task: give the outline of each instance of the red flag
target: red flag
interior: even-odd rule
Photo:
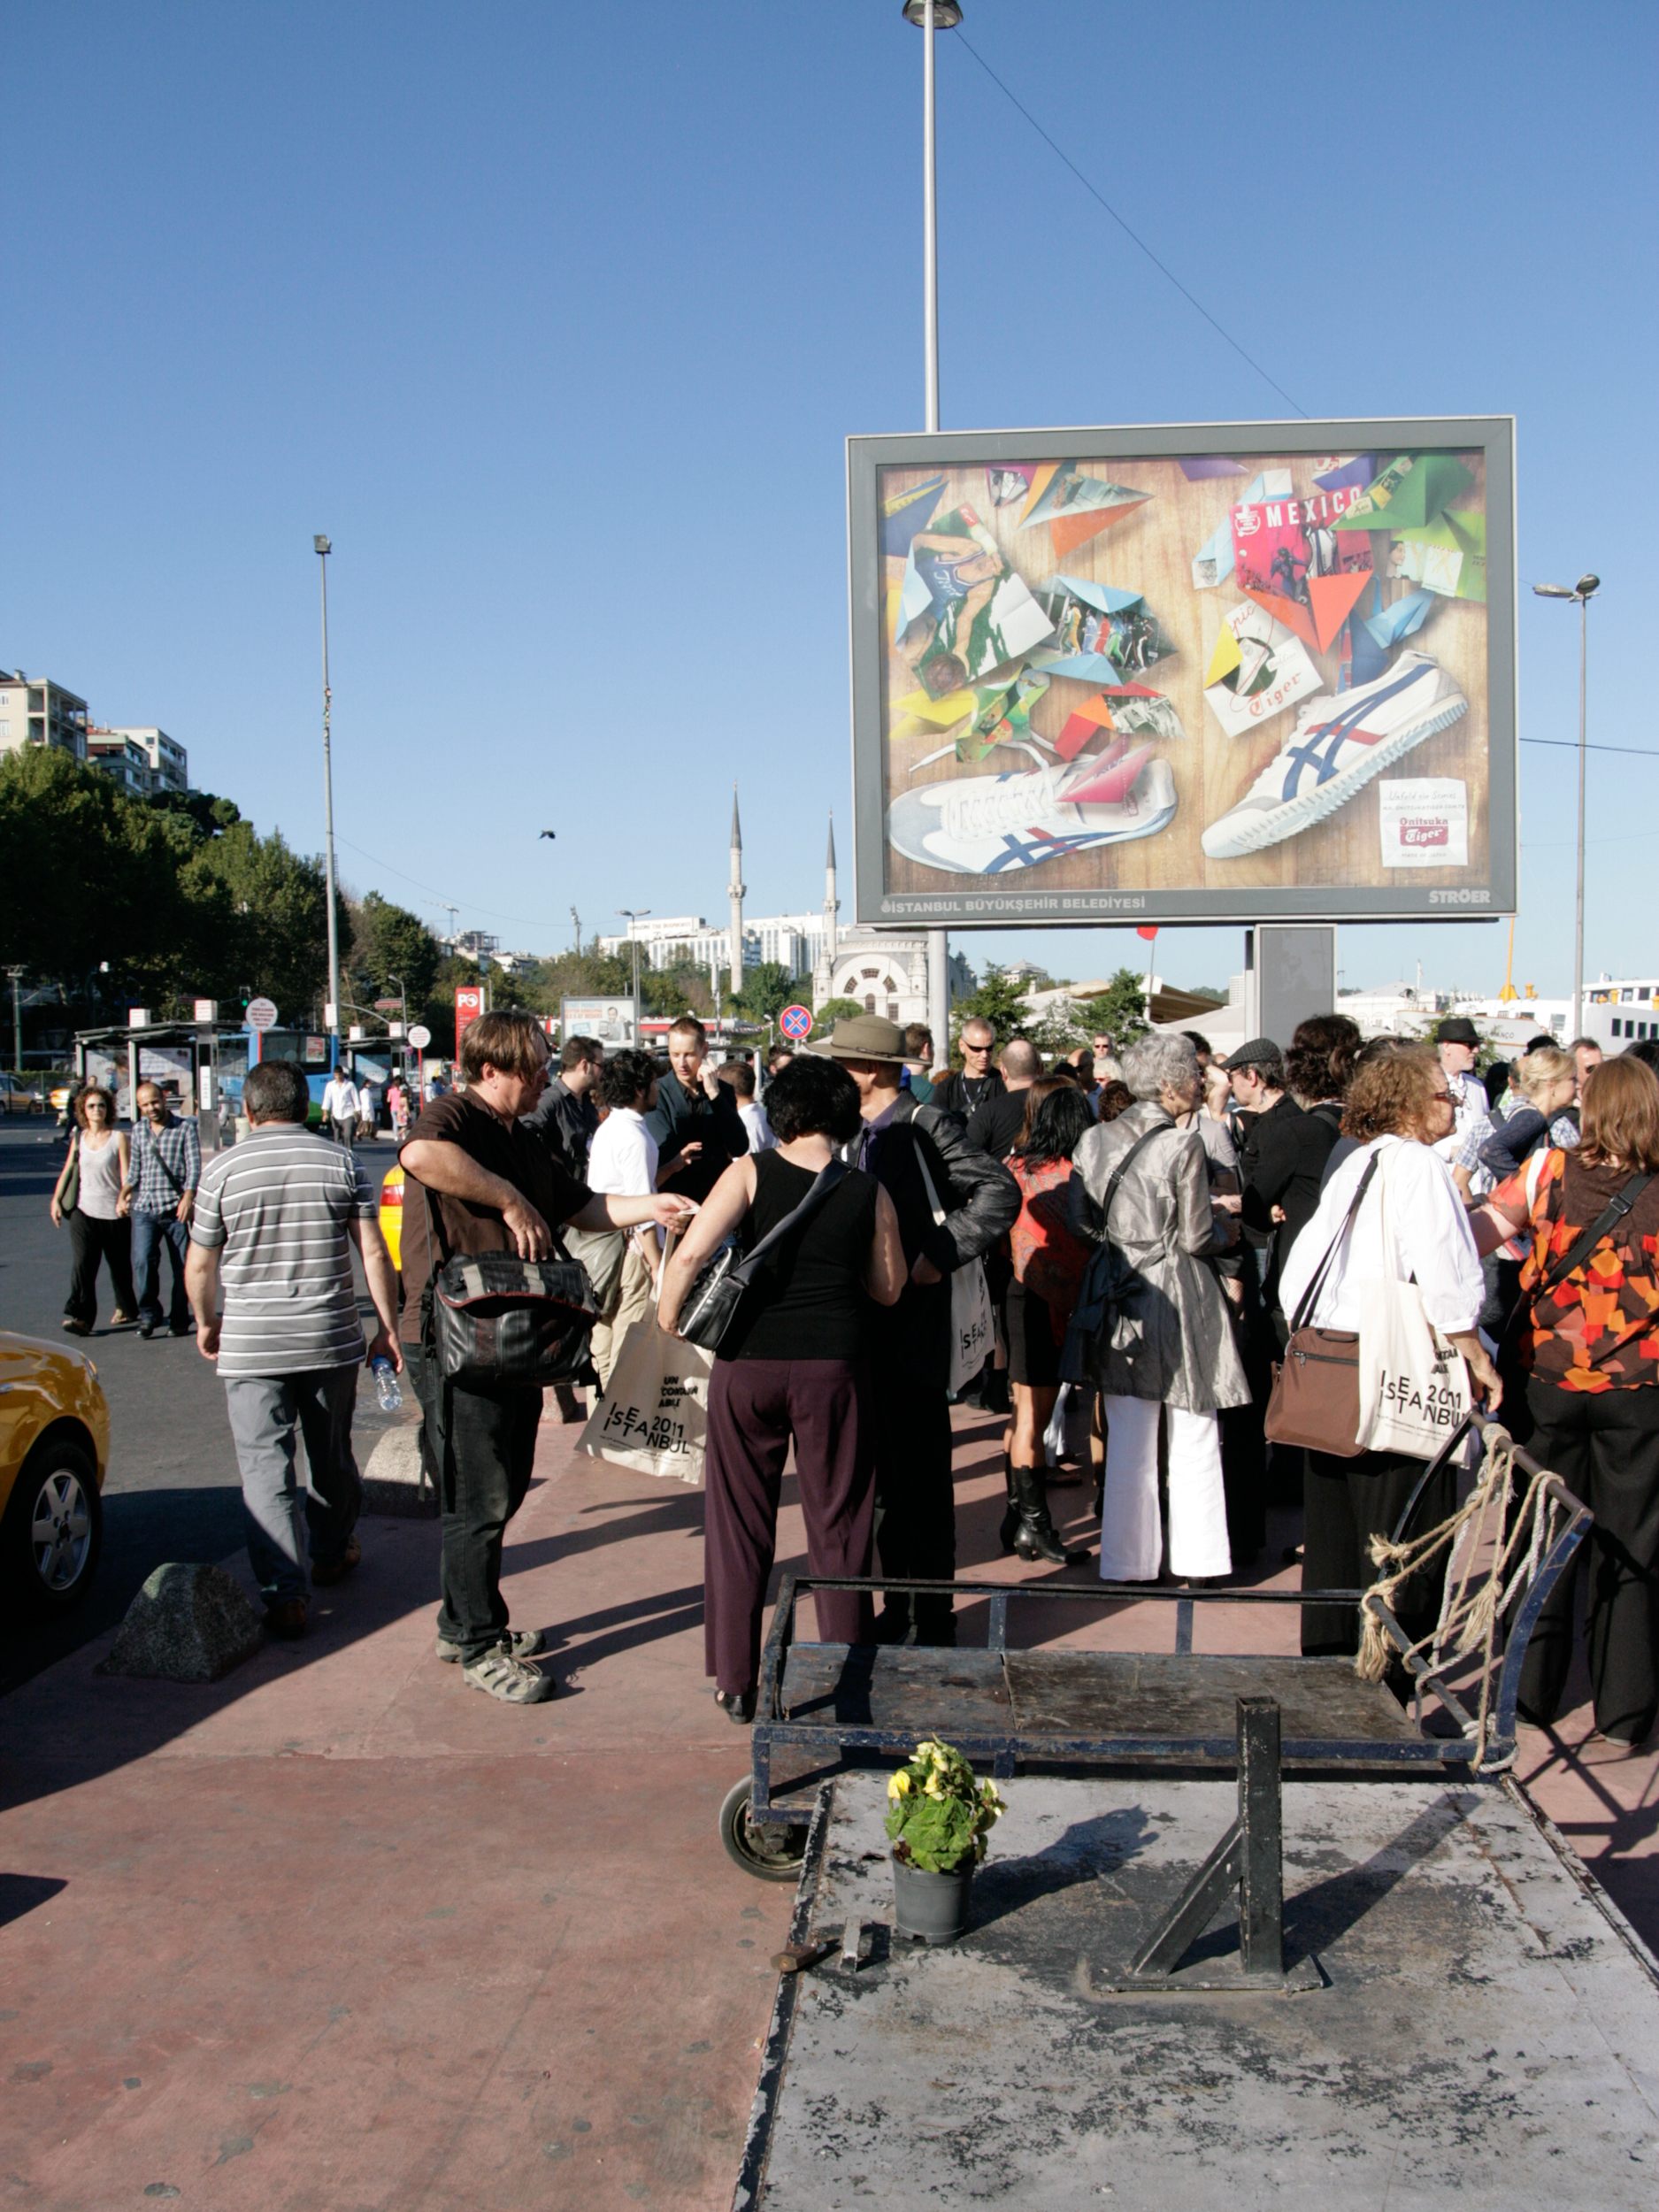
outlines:
[[[1136,933],[1141,938],[1149,941],[1155,939],[1159,931],[1156,925],[1138,926]]]

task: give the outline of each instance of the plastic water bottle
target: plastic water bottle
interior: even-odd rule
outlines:
[[[380,1409],[388,1414],[401,1409],[403,1395],[395,1369],[389,1358],[382,1354],[373,1362],[372,1368],[375,1379],[378,1401]]]

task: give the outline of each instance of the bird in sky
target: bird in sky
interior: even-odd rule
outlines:
[[[556,839],[557,833],[550,829],[545,829],[539,833],[541,839]]]

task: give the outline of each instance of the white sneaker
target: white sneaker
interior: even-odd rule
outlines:
[[[1171,771],[1149,745],[1134,746],[1121,733],[1105,753],[1081,756],[1067,765],[934,782],[901,795],[888,810],[888,838],[895,849],[915,861],[956,872],[987,875],[1033,866],[1058,856],[1154,834],[1172,820],[1178,804]]]
[[[503,1647],[496,1647],[474,1663],[463,1665],[462,1678],[468,1686],[479,1689],[507,1703],[523,1705],[545,1701],[557,1694],[557,1679],[513,1657]]]
[[[1407,651],[1382,676],[1346,694],[1307,703],[1299,714],[1294,732],[1241,801],[1202,832],[1202,849],[1211,858],[1237,858],[1294,835],[1340,809],[1372,779],[1419,743],[1465,715],[1468,703],[1451,677],[1425,654]]]

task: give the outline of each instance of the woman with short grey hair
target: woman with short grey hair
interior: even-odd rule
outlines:
[[[1148,1035],[1129,1048],[1123,1060],[1123,1079],[1138,1102],[1156,1101],[1166,1086],[1184,1090],[1200,1081],[1196,1051],[1186,1038]]]
[[[1156,1580],[1164,1551],[1158,1499],[1158,1432],[1161,1408],[1168,1429],[1169,1568],[1178,1578],[1224,1577],[1232,1571],[1217,1413],[1250,1399],[1212,1256],[1225,1248],[1227,1231],[1213,1212],[1205,1150],[1196,1128],[1179,1125],[1198,1105],[1202,1081],[1196,1052],[1186,1038],[1150,1035],[1124,1055],[1124,1079],[1137,1101],[1117,1118],[1086,1133],[1076,1148],[1069,1199],[1069,1225],[1088,1244],[1108,1247],[1111,1258],[1093,1263],[1078,1313],[1086,1314],[1093,1289],[1103,1290],[1100,1319],[1091,1338],[1066,1348],[1100,1393],[1107,1435],[1101,1549],[1101,1577],[1118,1581]]]

